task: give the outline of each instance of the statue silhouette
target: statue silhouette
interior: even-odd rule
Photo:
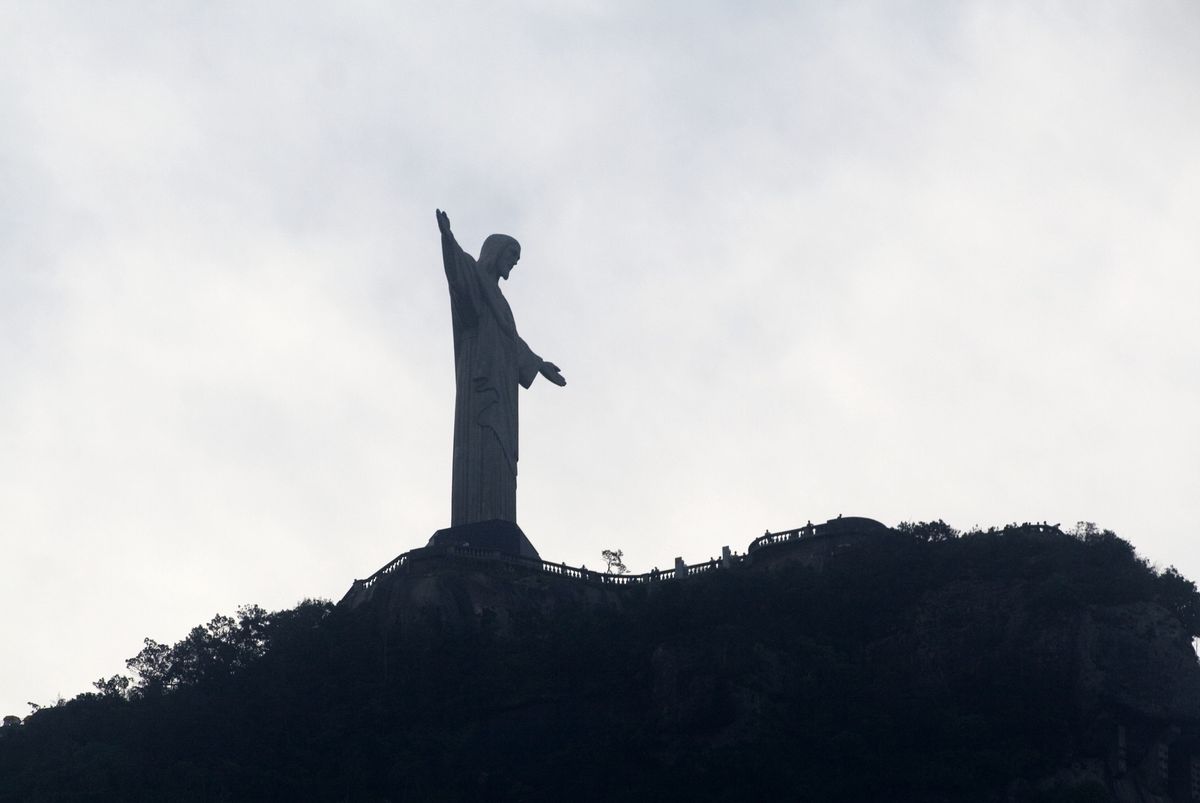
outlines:
[[[453,451],[451,527],[494,519],[516,522],[516,484],[518,453],[518,383],[527,389],[539,374],[558,386],[567,384],[558,367],[536,355],[518,334],[511,309],[499,288],[499,279],[507,280],[520,257],[520,245],[513,237],[493,233],[484,242],[477,261],[463,251],[452,234],[447,213],[435,211],[442,238],[443,261],[450,292],[455,359],[456,388]]]

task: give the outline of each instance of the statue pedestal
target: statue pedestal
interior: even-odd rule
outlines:
[[[518,525],[514,522],[497,519],[479,522],[442,529],[435,532],[428,542],[427,547],[462,546],[474,549],[493,550],[512,555],[539,560],[540,556]]]

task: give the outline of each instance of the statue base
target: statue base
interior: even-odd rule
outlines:
[[[496,519],[442,529],[435,532],[426,547],[463,546],[474,549],[491,550],[536,560],[540,560],[540,556],[518,525],[514,522]]]

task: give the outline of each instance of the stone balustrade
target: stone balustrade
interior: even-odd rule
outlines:
[[[768,532],[751,542],[745,555],[738,555],[723,546],[721,558],[690,565],[677,557],[673,569],[658,570],[637,574],[616,574],[521,556],[498,551],[461,546],[424,547],[403,553],[365,580],[355,580],[345,599],[358,598],[382,578],[416,561],[441,558],[508,566],[531,573],[544,573],[582,582],[604,585],[627,586],[651,584],[687,578],[719,570],[734,568],[749,560],[754,553],[766,547],[785,543],[845,534],[888,530],[885,526],[871,519],[840,517],[820,525],[809,523],[802,527],[772,533]]]

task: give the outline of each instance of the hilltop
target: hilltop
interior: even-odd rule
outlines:
[[[316,600],[274,614],[252,606],[198,627],[174,646],[150,641],[129,663],[139,680],[112,677],[90,693],[0,728],[0,801],[534,800],[759,799],[975,801],[1191,800],[1200,771],[1200,670],[1191,640],[1200,633],[1200,594],[1178,571],[1155,571],[1115,534],[1086,527],[1073,534],[1026,525],[961,535],[937,522],[875,532],[839,548],[801,537],[770,542],[728,566],[669,581],[626,583],[530,572],[515,563],[430,552],[376,578],[368,595],[358,585],[339,606]]]

